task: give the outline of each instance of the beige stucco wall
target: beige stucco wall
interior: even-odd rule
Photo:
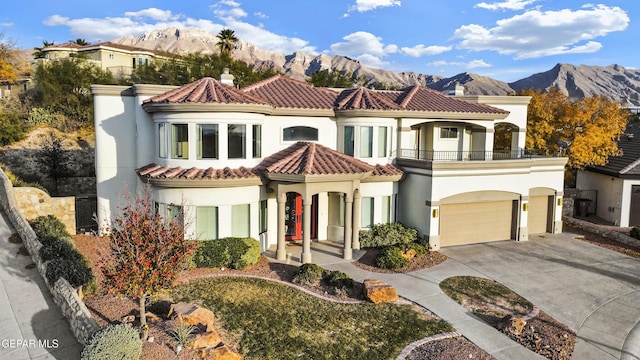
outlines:
[[[75,203],[75,197],[51,197],[40,189],[29,187],[14,187],[14,193],[17,206],[20,211],[27,220],[31,220],[40,216],[53,215],[61,221],[65,225],[68,232],[73,235],[76,235]]]

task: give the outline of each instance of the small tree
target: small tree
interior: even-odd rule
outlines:
[[[145,306],[147,298],[161,290],[172,286],[179,272],[188,265],[190,257],[195,250],[196,244],[184,238],[184,223],[182,214],[170,219],[166,219],[156,212],[150,196],[150,186],[148,185],[143,193],[138,195],[134,200],[129,193],[125,195],[125,205],[120,210],[120,214],[113,219],[107,232],[110,239],[110,253],[102,267],[102,271],[104,275],[104,285],[110,293],[131,296],[139,301],[141,339],[146,340],[148,333],[145,314]]]
[[[50,132],[48,141],[43,144],[42,148],[38,151],[38,155],[36,161],[45,168],[45,174],[54,181],[54,194],[58,194],[58,185],[59,179],[65,178],[71,176],[73,172],[70,166],[71,160],[68,152],[64,149],[61,138]]]

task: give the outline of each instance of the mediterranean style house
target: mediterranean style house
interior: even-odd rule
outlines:
[[[524,152],[528,97],[504,96],[465,96],[458,87],[451,97],[421,86],[411,86],[399,91],[378,91],[365,88],[339,89],[319,88],[279,75],[242,89],[233,88],[233,77],[226,70],[219,81],[208,77],[180,87],[150,85],[116,86],[94,85],[98,214],[100,224],[107,224],[119,206],[119,199],[126,186],[131,190],[149,182],[156,209],[167,216],[184,213],[186,236],[193,239],[215,239],[229,236],[258,238],[263,251],[275,248],[277,259],[287,258],[287,242],[302,240],[301,262],[312,262],[311,241],[327,240],[343,244],[343,257],[350,260],[353,249],[359,249],[359,231],[377,223],[400,222],[417,230],[436,250],[443,246],[503,240],[527,240],[530,233],[560,232],[565,158],[533,157]],[[494,150],[494,128],[500,124],[510,124],[506,149]]]
[[[640,122],[630,122],[627,126],[625,132],[618,141],[618,146],[622,151],[622,156],[609,157],[607,165],[588,167],[583,170],[578,171],[576,179],[576,186],[583,193],[590,193],[594,195],[589,198],[580,199],[588,201],[589,213],[584,215],[593,214],[615,226],[626,227],[640,225]]]
[[[104,42],[96,44],[91,44],[82,46],[72,42],[66,42],[45,47],[41,50],[43,54],[42,58],[36,59],[34,65],[54,60],[67,58],[81,56],[101,67],[104,70],[110,71],[116,79],[121,79],[132,74],[133,70],[142,65],[148,65],[154,60],[161,58],[165,58],[154,51],[147,49],[123,45],[110,42]]]

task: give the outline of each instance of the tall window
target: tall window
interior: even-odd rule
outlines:
[[[259,234],[263,233],[267,231],[268,211],[267,204],[267,200],[263,200],[260,202],[259,223]]]
[[[184,220],[183,207],[179,205],[172,204],[168,204],[166,208],[167,210],[167,216],[166,218],[168,222],[176,221],[184,227]]]
[[[218,208],[213,206],[206,207],[196,207],[196,228],[198,239],[203,240],[211,240],[218,239]]]
[[[310,127],[300,126],[296,126],[294,127],[290,127],[283,129],[283,141],[318,141],[318,129]]]
[[[241,205],[232,205],[232,232],[231,237],[250,237],[250,204],[243,204]]]
[[[260,158],[261,156],[261,148],[262,138],[261,125],[253,125],[252,151],[252,154],[253,158]]]
[[[188,159],[189,156],[188,151],[188,124],[171,124],[172,150],[172,158],[179,159]]]
[[[218,125],[216,124],[204,124],[202,125],[198,125],[198,159],[218,159],[219,138]]]
[[[387,157],[387,127],[378,127],[378,153],[378,157]]]
[[[232,124],[228,124],[228,159],[246,158],[246,125]]]
[[[381,218],[382,223],[390,223],[391,221],[391,196],[383,196],[382,199],[382,220]]]
[[[360,150],[359,157],[368,158],[372,157],[373,133],[373,127],[360,127]]]
[[[159,157],[162,158],[166,158],[167,156],[167,141],[166,124],[164,123],[159,123],[158,126],[158,137],[159,153]]]
[[[354,127],[352,126],[345,126],[344,129],[344,154],[351,156],[354,156]]]
[[[374,202],[372,197],[361,197],[361,228],[369,228],[373,225],[374,207]]]

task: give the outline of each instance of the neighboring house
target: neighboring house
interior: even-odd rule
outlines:
[[[213,239],[230,236],[259,238],[263,250],[275,246],[277,259],[286,259],[288,241],[302,240],[302,262],[311,262],[311,240],[329,240],[343,244],[345,260],[359,247],[358,232],[377,223],[399,221],[418,230],[420,236],[428,237],[432,247],[500,240],[527,240],[529,233],[560,232],[565,158],[538,158],[524,154],[528,97],[470,96],[449,97],[425,87],[412,86],[400,91],[378,91],[361,88],[340,90],[320,88],[279,75],[239,90],[232,87],[232,76],[225,72],[219,81],[208,77],[181,87],[150,85],[116,86],[92,85],[95,107],[97,193],[99,223],[105,225],[114,214],[126,185],[132,191],[142,183],[150,182],[156,209],[167,216],[185,213],[187,236],[196,239]],[[517,127],[512,132],[511,150],[493,151],[494,125],[505,122]]]
[[[98,65],[104,70],[110,71],[116,79],[121,79],[132,74],[133,70],[142,65],[148,65],[154,60],[158,58],[165,58],[157,53],[148,49],[134,47],[107,42],[82,46],[72,42],[61,43],[43,48],[41,51],[45,57],[36,60],[35,64],[65,58],[81,56]]]
[[[31,77],[21,77],[15,81],[11,82],[4,80],[0,80],[0,98],[14,96],[18,95],[27,91],[31,86]]]
[[[588,167],[583,171],[578,171],[576,182],[576,188],[583,191],[596,190],[596,194],[594,207],[595,215],[617,226],[624,227],[640,225],[640,123],[631,121],[618,142],[623,155],[609,158],[607,164],[603,166]]]

